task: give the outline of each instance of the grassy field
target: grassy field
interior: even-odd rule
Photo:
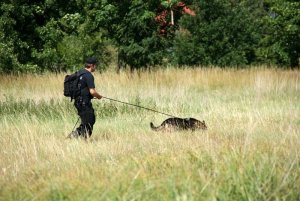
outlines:
[[[246,70],[227,70],[204,68],[200,69],[166,69],[153,72],[129,73],[124,72],[117,74],[110,72],[95,75],[97,89],[104,96],[139,105],[181,117],[193,117],[207,122],[208,131],[163,133],[151,131],[149,123],[159,124],[168,117],[153,112],[106,100],[93,101],[97,117],[92,138],[88,140],[65,140],[66,135],[71,131],[77,119],[76,112],[71,102],[62,96],[63,74],[8,76],[0,76],[0,200],[150,200],[174,200],[178,201],[219,200],[300,200],[300,71],[257,68]]]

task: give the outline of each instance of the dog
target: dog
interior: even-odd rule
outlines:
[[[203,129],[201,130],[206,130],[207,128],[205,121],[200,121],[194,118],[178,118],[174,117],[176,118],[169,118],[164,121],[163,121],[161,125],[156,127],[151,121],[150,125],[151,129],[155,131],[163,131],[182,130],[191,130],[193,131]]]

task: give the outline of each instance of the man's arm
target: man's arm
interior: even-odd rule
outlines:
[[[94,89],[96,88],[90,88],[89,91],[92,96],[98,99],[101,99],[103,97]]]

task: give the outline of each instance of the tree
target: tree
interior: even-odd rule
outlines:
[[[260,43],[260,46],[257,51],[258,58],[261,63],[275,64],[280,65],[294,67],[299,67],[300,63],[300,1],[290,0],[286,1],[280,0],[271,0],[265,2],[265,7],[267,14],[265,18],[264,18],[266,26],[265,27],[264,35]]]
[[[163,51],[166,44],[165,38],[162,38],[157,34],[158,30],[158,25],[154,19],[156,15],[156,10],[159,4],[159,1],[150,1],[146,2],[141,0],[137,0],[133,1],[124,1],[121,3],[116,1],[114,5],[118,4],[118,14],[119,18],[117,20],[118,22],[114,25],[114,29],[110,32],[116,42],[116,46],[118,47],[118,55],[119,67],[129,65],[132,70],[138,68],[161,64],[163,60]]]
[[[38,37],[34,30],[35,26],[38,22],[35,16],[38,15],[39,7],[40,3],[33,1],[30,7],[27,1],[11,1],[5,0],[1,2],[0,11],[1,15],[0,22],[0,72],[5,72],[5,73],[13,71],[23,72],[24,71],[35,71],[37,68],[37,66],[30,62],[32,58],[31,55],[31,51],[34,46],[39,43]]]
[[[66,71],[81,66],[85,57],[92,56],[98,57],[103,65],[99,66],[102,70],[111,60],[113,50],[117,50],[119,67],[129,65],[131,70],[146,67],[165,64],[194,65],[242,66],[250,64],[273,64],[295,67],[299,66],[300,38],[300,2],[293,0],[254,0],[250,1],[242,0],[231,1],[223,0],[188,0],[184,1],[176,0],[126,0],[122,1],[114,0],[72,0],[68,1],[60,0],[48,0],[44,1],[32,0],[20,0],[16,1],[2,0],[0,8],[0,73],[21,72]]]
[[[85,58],[89,56],[95,56],[101,59],[101,64],[106,64],[110,57],[109,51],[107,49],[107,32],[103,24],[107,24],[110,18],[110,12],[114,12],[114,8],[105,0],[91,1],[83,2],[85,1],[75,0],[66,2],[59,0],[53,0],[45,2],[45,15],[47,16],[46,23],[42,26],[38,27],[37,30],[43,42],[42,47],[34,52],[34,55],[39,66],[45,66],[52,71],[58,71],[72,69],[76,66],[81,65]],[[102,70],[106,65],[101,65]]]
[[[4,0],[1,4],[0,11],[1,11],[0,26],[0,72],[10,72],[43,71],[47,70],[54,71],[58,71],[72,69],[75,65],[82,64],[85,57],[92,55],[102,59],[103,63],[107,62],[110,56],[107,50],[107,30],[101,26],[111,19],[108,12],[113,12],[113,9],[106,0],[90,1],[73,0],[67,1],[60,0],[38,1],[21,0],[15,1]]]
[[[259,1],[252,1],[250,4],[245,1],[212,0],[210,1],[194,1],[194,8],[197,14],[195,17],[185,16],[181,21],[181,30],[177,32],[175,40],[174,50],[175,54],[174,56],[176,61],[179,65],[207,65],[230,66],[234,66],[250,64],[256,61],[255,50],[257,48],[260,37],[260,24],[257,10],[261,9],[259,5]]]

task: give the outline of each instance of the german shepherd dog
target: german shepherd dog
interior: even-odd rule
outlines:
[[[200,121],[196,119],[192,118],[169,118],[162,122],[163,123],[159,126],[155,127],[151,121],[150,125],[151,129],[155,131],[164,131],[181,130],[190,130],[194,131],[199,129],[206,130],[207,128],[205,121]]]

